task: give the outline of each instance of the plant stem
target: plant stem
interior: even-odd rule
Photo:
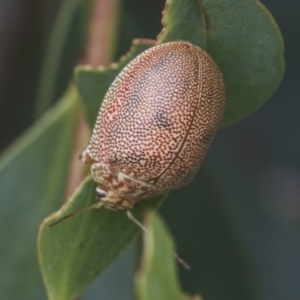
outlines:
[[[78,112],[76,128],[75,137],[72,156],[70,165],[69,174],[66,190],[66,199],[71,196],[76,188],[84,178],[86,174],[86,168],[79,159],[79,155],[87,145],[89,136],[90,135],[90,131],[85,121],[83,116],[82,109],[79,109]]]
[[[83,63],[95,66],[106,64],[111,61],[113,50],[115,46],[115,42],[119,5],[120,0],[94,0],[91,16],[90,27],[88,33],[88,40]],[[90,133],[89,129],[84,119],[82,108],[79,112],[74,148],[69,175],[68,185],[67,186],[66,195],[70,196],[82,180],[86,174],[86,170],[83,166],[81,161],[78,160],[79,153],[83,151],[88,141]]]
[[[91,22],[89,34],[89,39],[86,52],[86,59],[85,63],[93,66],[97,66],[107,64],[112,60],[113,54],[115,46],[115,38],[117,29],[118,21],[118,14],[119,10],[120,2],[119,0],[94,0],[94,11],[91,17]]]

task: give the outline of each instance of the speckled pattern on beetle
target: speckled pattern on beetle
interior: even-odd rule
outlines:
[[[137,57],[126,66],[111,85],[104,99],[88,146],[81,156],[83,161],[91,164],[91,173],[98,186],[96,190],[97,195],[105,207],[112,209],[131,209],[143,199],[148,198],[185,185],[190,182],[197,171],[218,128],[223,112],[225,100],[225,89],[222,75],[213,59],[203,50],[187,42],[179,41],[154,46]]]

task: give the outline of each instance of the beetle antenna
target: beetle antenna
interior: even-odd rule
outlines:
[[[149,233],[149,230],[140,222],[134,217],[130,210],[127,210],[127,214],[128,218],[132,221],[145,232],[148,233]],[[189,270],[191,269],[190,265],[189,265],[180,257],[179,256],[176,252],[173,252],[173,254],[178,263],[184,267],[185,269]]]
[[[63,217],[57,221],[53,223],[48,226],[50,228],[69,218],[78,214],[92,209],[96,209],[100,208],[103,204],[102,202],[99,202],[95,204],[85,208],[78,210]]]

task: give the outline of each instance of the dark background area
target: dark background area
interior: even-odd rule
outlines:
[[[193,293],[201,292],[205,300],[244,300],[251,299],[274,300],[300,300],[300,152],[299,83],[300,57],[299,18],[300,2],[295,0],[289,2],[265,0],[263,2],[273,15],[282,31],[285,43],[286,74],[280,87],[266,104],[246,119],[228,128],[220,130],[199,173],[189,188],[173,191],[162,207],[161,212],[174,235],[180,255],[193,266],[190,272],[179,268],[184,290]],[[34,122],[34,108],[44,52],[60,1],[6,0],[0,2],[0,146],[1,152]],[[121,15],[120,35],[116,57],[126,52],[133,37],[155,38],[161,27],[160,21],[164,0],[124,0]],[[129,299],[132,292],[132,275],[136,261],[136,244],[129,247],[106,272],[86,293],[87,299],[103,299]],[[62,68],[55,93],[57,100],[67,84],[73,67],[80,55],[80,51],[67,59],[66,68]]]

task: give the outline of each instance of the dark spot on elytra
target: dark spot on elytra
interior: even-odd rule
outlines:
[[[159,110],[155,113],[154,118],[155,125],[162,129],[165,129],[170,127],[169,121],[168,118],[167,112],[162,110]]]

